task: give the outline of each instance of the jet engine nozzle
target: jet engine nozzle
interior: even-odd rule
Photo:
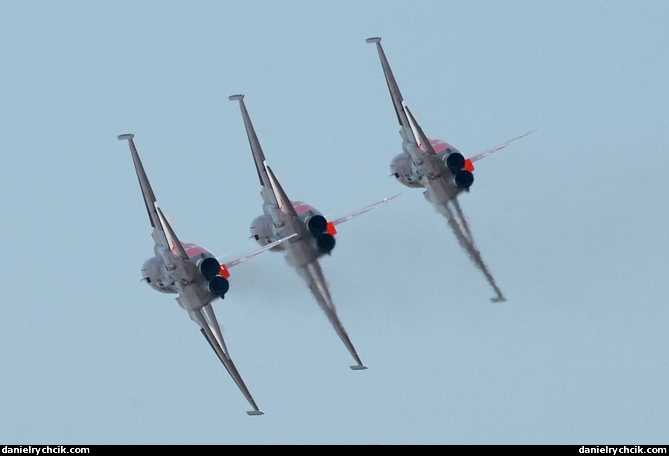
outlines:
[[[220,296],[222,298],[229,289],[229,284],[228,280],[220,276],[215,276],[210,279],[208,284],[208,288],[211,293],[216,296]]]
[[[317,247],[321,253],[328,254],[334,249],[336,242],[335,237],[328,233],[323,233],[318,235],[316,239]]]
[[[450,171],[455,175],[464,168],[465,164],[465,159],[463,155],[457,152],[451,152],[446,158],[446,164]]]
[[[201,272],[205,277],[205,278],[210,279],[218,275],[220,270],[220,264],[215,258],[211,257],[206,258],[202,259],[197,262],[197,266]]]
[[[307,222],[307,226],[310,232],[316,237],[323,233],[327,230],[327,220],[321,215],[316,214],[310,217]]]
[[[465,169],[458,171],[455,175],[454,181],[456,186],[463,189],[468,189],[473,184],[474,178],[473,174]]]

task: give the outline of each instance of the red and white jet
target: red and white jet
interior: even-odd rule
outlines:
[[[318,259],[324,255],[330,255],[335,245],[336,225],[369,211],[375,207],[400,195],[385,199],[344,217],[329,221],[317,210],[304,202],[290,200],[268,165],[243,101],[245,95],[233,95],[228,98],[232,101],[239,101],[242,116],[260,182],[264,214],[254,219],[250,228],[251,234],[260,245],[267,246],[276,240],[293,235],[297,236],[274,249],[285,251],[288,263],[296,269],[306,282],[315,298],[327,316],[342,341],[356,362],[350,369],[357,370],[366,369],[351,342],[348,335],[339,319]]]
[[[247,412],[250,415],[262,415],[229,355],[211,303],[219,297],[223,299],[229,288],[229,268],[282,243],[285,239],[280,239],[248,255],[221,265],[214,255],[207,250],[195,244],[180,242],[158,205],[154,194],[133,141],[134,134],[118,135],[118,140],[127,140],[152,228],[155,255],[144,263],[141,272],[144,281],[155,290],[165,293],[178,294],[177,301],[180,306],[187,311],[191,319],[200,326],[201,332],[253,409]]]
[[[496,303],[506,300],[475,245],[470,229],[460,206],[457,196],[464,191],[468,191],[473,183],[473,163],[507,146],[513,142],[530,134],[529,132],[511,139],[482,153],[467,159],[453,146],[443,141],[428,139],[404,102],[381,45],[381,37],[367,38],[366,42],[376,44],[385,77],[400,126],[403,152],[392,159],[390,166],[391,173],[401,184],[413,188],[426,188],[424,195],[447,219],[460,244],[468,254],[475,265],[481,270],[496,294],[491,300]]]

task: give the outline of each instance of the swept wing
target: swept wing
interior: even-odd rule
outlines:
[[[381,62],[384,74],[396,114],[401,128],[400,134],[405,141],[411,141],[413,136],[412,130],[404,108],[403,98],[381,45],[381,37],[373,37],[366,40],[367,43],[375,43]]]
[[[261,194],[265,203],[278,204],[271,189],[271,184],[265,166],[265,156],[257,136],[244,102],[244,94],[238,94],[228,97],[232,101],[239,101],[241,111],[247,135],[254,160],[260,183],[262,187]]]
[[[167,245],[167,240],[160,224],[155,206],[156,198],[146,174],[133,140],[134,136],[133,134],[118,135],[118,140],[126,140],[128,141],[131,154],[135,168],[143,198],[153,231],[152,236],[156,245]]]
[[[363,370],[368,368],[363,365],[351,341],[338,316],[333,302],[319,262],[316,260],[306,265],[297,269],[299,273],[307,283],[311,291],[322,310],[324,311],[335,330],[357,364],[349,367],[354,370]]]

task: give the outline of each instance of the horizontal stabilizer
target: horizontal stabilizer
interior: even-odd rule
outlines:
[[[521,135],[515,137],[499,145],[492,148],[469,159],[472,163],[488,156],[495,152],[500,150],[506,147],[512,143],[527,136],[537,130],[533,130],[528,132]]]
[[[251,416],[255,416],[262,415],[265,413],[259,410],[250,410],[252,411],[247,411],[246,413]]]
[[[402,194],[398,194],[391,197],[382,200],[353,213],[343,217],[333,220],[331,223],[335,226],[367,212],[368,212],[377,206],[385,203],[400,196]]]
[[[367,368],[366,366],[362,365],[353,365],[349,367],[353,370],[366,370]]]
[[[134,134],[122,134],[117,136],[118,140],[129,140],[134,138]]]
[[[237,94],[229,96],[229,100],[232,101],[240,100],[244,99],[245,95],[241,94]]]
[[[240,258],[224,263],[225,267],[228,268],[235,266],[264,252],[271,249],[284,242],[289,240],[294,237],[298,236],[297,232],[278,240],[271,243],[252,253]],[[222,257],[218,257],[217,260],[222,263]]]
[[[371,37],[367,39],[366,38],[366,43],[377,43],[381,41],[381,37]]]

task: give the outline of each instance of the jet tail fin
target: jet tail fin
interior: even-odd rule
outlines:
[[[296,211],[288,197],[276,178],[274,174],[269,166],[265,166],[271,185],[273,191],[277,201],[279,208],[283,211],[295,217],[299,216]]]
[[[155,202],[154,204],[155,208],[157,212],[159,218],[159,222],[168,244],[171,250],[182,258],[188,260],[189,258],[182,245],[163,213],[159,206]]]

